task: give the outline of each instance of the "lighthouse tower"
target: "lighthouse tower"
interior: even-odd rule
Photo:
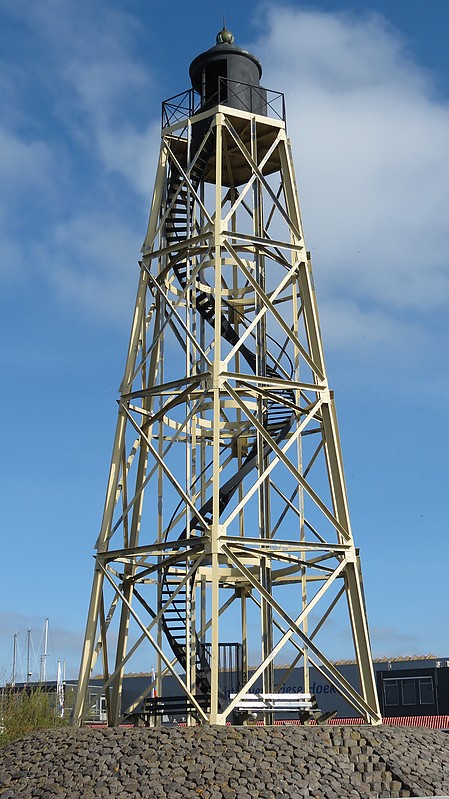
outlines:
[[[302,668],[304,691],[309,691],[309,666],[313,666],[369,724],[380,723],[358,553],[351,530],[334,399],[327,380],[310,257],[305,244],[282,94],[260,86],[262,67],[255,56],[235,45],[232,34],[223,28],[214,46],[194,59],[190,67],[191,88],[163,103],[161,147],[147,232],[144,241],[128,351],[118,404],[118,417],[101,529],[96,544],[95,566],[74,717],[75,724],[82,722],[92,669],[102,672],[110,726],[144,704],[156,721],[164,714],[182,714],[189,723],[225,724],[238,718],[234,711],[256,686],[266,694],[282,692],[284,682],[275,682],[275,661],[289,664],[282,681],[296,668]],[[325,651],[336,629],[351,641],[359,678],[357,688],[345,681]],[[126,707],[122,679],[135,663],[150,674],[141,695]],[[273,708],[261,715],[267,724],[273,722]]]

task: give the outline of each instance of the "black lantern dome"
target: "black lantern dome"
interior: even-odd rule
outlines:
[[[219,104],[224,104],[238,109],[261,114],[265,113],[266,103],[263,90],[259,89],[262,72],[261,64],[255,56],[234,44],[234,35],[224,27],[216,37],[217,44],[199,55],[192,61],[189,72],[193,88],[201,95],[201,106],[203,110],[207,109]]]

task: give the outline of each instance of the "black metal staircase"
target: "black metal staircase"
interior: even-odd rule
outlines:
[[[215,137],[212,131],[201,152],[197,154],[189,174],[191,186],[194,191],[189,190],[180,171],[174,166],[171,171],[167,194],[167,206],[169,210],[165,224],[166,244],[171,247],[183,244],[192,232],[190,227],[194,209],[195,193],[215,151]],[[173,597],[162,618],[163,630],[173,652],[182,667],[186,668],[187,653],[186,638],[187,625],[186,610],[188,601],[187,590],[185,585],[174,595],[186,574],[181,565],[167,567],[164,573],[161,591],[161,601],[163,606]],[[293,423],[295,395],[291,389],[274,389],[271,393],[272,399],[267,401],[263,421],[264,428],[277,443],[284,439]],[[224,511],[236,490],[246,475],[257,465],[257,440],[250,448],[239,469],[220,489],[220,514]],[[206,648],[197,637],[196,644],[196,690],[203,697],[210,697],[210,668]],[[211,325],[215,325],[215,302],[213,292],[206,292],[195,285],[195,306],[200,315]],[[186,289],[188,278],[188,263],[182,252],[172,251],[168,265],[173,271],[182,289]],[[240,336],[223,313],[221,323],[221,333],[225,340],[234,347],[240,340]],[[253,372],[257,371],[256,355],[244,344],[240,344],[239,351]],[[213,503],[211,497],[200,510],[200,515],[207,522],[211,520]],[[274,367],[265,364],[265,376],[280,381],[283,377]],[[205,533],[201,519],[194,515],[189,522],[189,529],[198,529]],[[222,693],[218,699],[223,711],[229,701]],[[272,448],[265,443],[263,455],[268,455]],[[187,525],[180,538],[187,538]]]

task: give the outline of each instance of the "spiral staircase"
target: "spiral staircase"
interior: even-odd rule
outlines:
[[[190,171],[190,182],[194,192],[189,190],[179,169],[172,167],[168,185],[166,205],[169,210],[165,221],[166,245],[172,249],[167,271],[172,270],[182,290],[186,290],[188,279],[188,266],[183,245],[189,234],[189,220],[193,219],[195,194],[215,152],[215,135],[211,132],[204,147],[196,157]],[[161,606],[167,605],[162,618],[162,628],[169,644],[180,665],[185,669],[187,665],[187,624],[186,611],[189,599],[186,586],[182,584],[186,576],[185,566],[179,565],[167,567],[163,574],[161,589]],[[292,407],[295,401],[294,392],[290,389],[271,391],[272,400],[267,401],[262,425],[277,444],[285,438],[293,423],[295,417]],[[220,488],[219,499],[220,514],[224,511],[245,476],[256,467],[258,456],[258,446],[255,440],[240,467]],[[196,698],[201,707],[207,707],[210,695],[210,667],[207,649],[196,635]],[[199,280],[195,290],[195,306],[202,318],[211,326],[215,326],[215,302],[212,290],[207,292],[199,288]],[[208,523],[212,521],[213,500],[211,496],[201,508],[198,516],[193,516],[189,522],[189,530],[196,529],[206,533],[201,519]],[[223,312],[221,318],[221,335],[232,347],[239,343],[240,337]],[[255,353],[242,342],[238,351],[255,374],[257,369]],[[265,375],[278,381],[282,380],[282,371],[265,363]],[[221,711],[228,705],[228,698],[220,691],[219,702]],[[272,449],[266,443],[262,454],[266,457]],[[181,534],[180,539],[187,538],[187,525]],[[179,252],[172,248],[180,244]],[[190,579],[189,585],[194,586],[194,579]]]

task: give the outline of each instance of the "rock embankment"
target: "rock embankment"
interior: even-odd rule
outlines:
[[[285,725],[273,727],[90,729],[61,728],[32,734],[0,750],[0,799],[94,799],[98,798],[129,799],[254,799],[293,799],[299,797],[322,799],[434,796],[449,794],[449,734],[428,729],[388,727],[298,727]]]

